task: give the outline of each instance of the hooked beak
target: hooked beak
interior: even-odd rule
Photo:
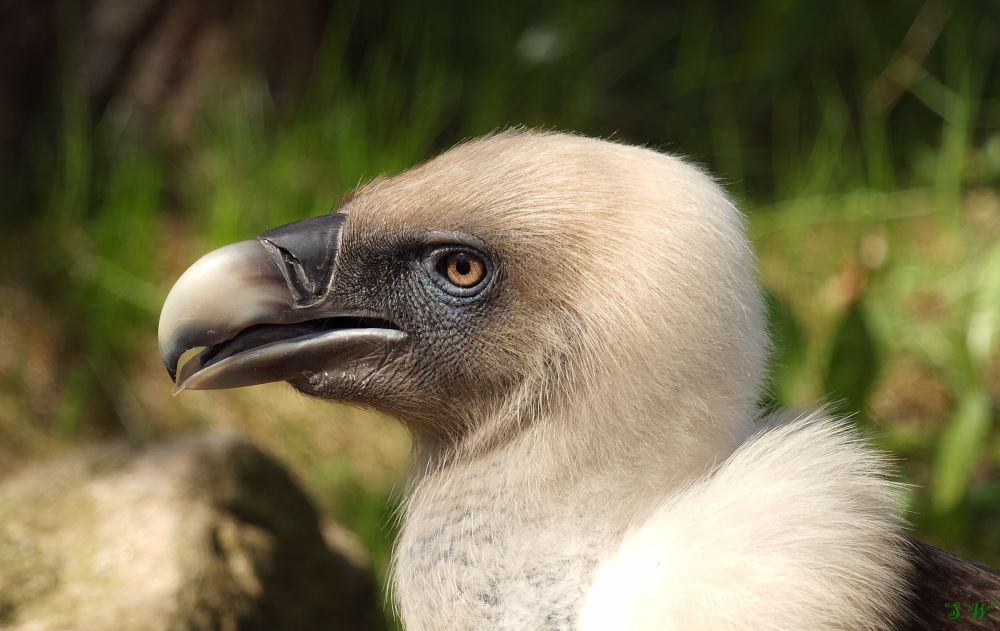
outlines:
[[[158,333],[160,354],[166,369],[176,384],[175,393],[185,389],[218,389],[308,378],[318,373],[347,374],[373,363],[406,338],[406,333],[376,313],[345,309],[331,295],[345,214],[336,213],[289,224],[263,233],[257,240],[240,242],[220,248],[202,257],[182,275],[168,294],[161,313]],[[206,347],[202,352],[178,369],[179,359],[188,349]]]

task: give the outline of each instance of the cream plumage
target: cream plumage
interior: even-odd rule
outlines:
[[[924,555],[916,554],[897,516],[896,487],[885,478],[885,462],[839,421],[821,413],[779,424],[757,416],[768,343],[754,264],[742,217],[710,177],[678,158],[636,147],[564,134],[514,131],[470,141],[412,170],[360,187],[331,215],[283,227],[209,255],[188,270],[168,297],[160,323],[161,354],[172,374],[184,349],[205,345],[207,350],[180,370],[179,388],[214,388],[286,380],[305,393],[380,408],[405,422],[415,436],[415,462],[393,569],[394,598],[408,629],[893,629],[911,625]]]

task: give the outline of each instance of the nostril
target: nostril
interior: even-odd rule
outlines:
[[[280,269],[296,302],[303,302],[309,297],[317,297],[322,292],[322,287],[317,288],[317,281],[307,273],[302,264],[292,252],[275,244],[267,239],[261,238],[261,243],[275,261],[280,260],[282,264]]]
[[[331,281],[345,215],[337,213],[312,218],[270,230],[259,235],[258,241],[281,273],[297,306],[302,307],[314,304],[323,297]]]

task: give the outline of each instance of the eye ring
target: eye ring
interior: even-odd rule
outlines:
[[[455,297],[464,298],[475,296],[485,290],[494,275],[490,259],[470,246],[459,244],[451,244],[433,248],[425,255],[424,262],[426,272],[438,287]]]

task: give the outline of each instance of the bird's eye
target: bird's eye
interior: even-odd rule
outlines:
[[[483,260],[474,254],[466,251],[454,251],[442,257],[439,262],[438,271],[450,284],[463,289],[470,289],[482,282],[486,275],[487,268]]]
[[[424,277],[435,285],[438,290],[458,299],[471,299],[480,295],[492,285],[495,277],[494,259],[484,253],[474,245],[468,243],[477,241],[473,236],[448,234],[449,241],[428,244],[419,260],[425,273]]]

